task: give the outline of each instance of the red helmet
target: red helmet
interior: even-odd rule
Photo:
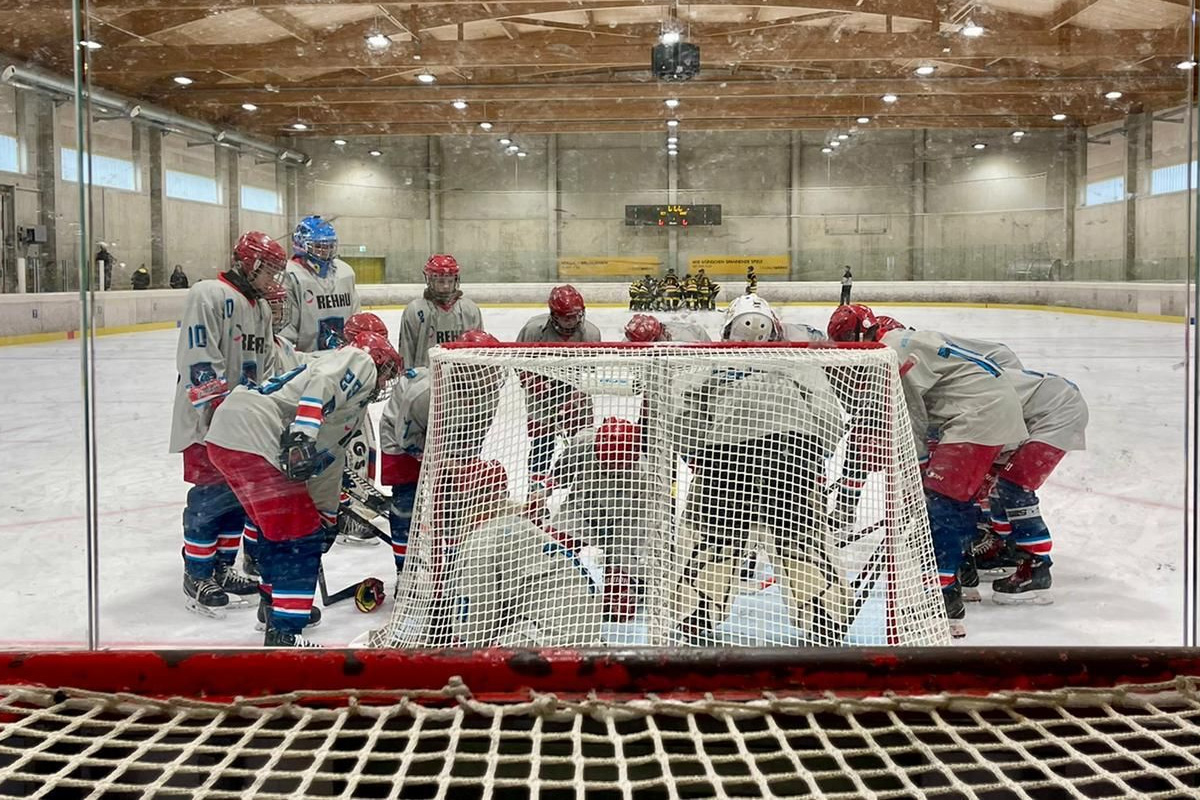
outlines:
[[[897,320],[889,316],[881,316],[875,317],[879,327],[877,336],[882,337],[882,335],[892,330],[905,329],[907,328]]]
[[[655,317],[645,314],[635,314],[627,324],[624,331],[626,340],[633,342],[655,342],[664,340],[666,332],[662,323]]]
[[[362,334],[368,332],[375,333],[387,339],[389,333],[387,327],[377,315],[369,312],[361,312],[351,316],[346,320],[343,330],[343,334],[345,341],[353,343]]]
[[[257,276],[260,269],[264,267],[273,273],[281,272],[287,264],[287,256],[283,248],[268,235],[258,231],[252,231],[241,234],[235,246],[233,253],[233,267],[249,280],[253,280]]]
[[[553,288],[549,296],[548,303],[552,325],[558,333],[565,336],[574,332],[582,322],[585,314],[585,303],[580,293],[572,285],[564,285]]]
[[[483,330],[473,329],[464,332],[458,341],[471,344],[486,345],[500,344],[497,338]]]
[[[392,385],[403,370],[403,360],[386,337],[374,332],[368,331],[358,334],[350,344],[365,351],[371,356],[377,370],[377,382],[372,397],[372,403],[386,398]]]
[[[503,499],[508,493],[508,477],[504,466],[497,460],[476,460],[462,467],[458,477],[459,488],[474,504],[489,500],[494,502]]]
[[[879,331],[879,324],[872,310],[865,305],[853,304],[839,306],[832,314],[827,327],[827,332],[831,340],[840,342],[875,341]]]
[[[453,256],[446,254],[435,254],[428,259],[424,267],[423,273],[427,278],[431,276],[444,276],[457,278],[459,275],[459,266],[456,260]]]
[[[286,322],[289,296],[287,291],[283,284],[277,281],[273,281],[261,293],[262,299],[266,301],[271,311],[272,317],[272,325],[274,332],[280,331]]]
[[[595,436],[595,453],[599,462],[616,466],[631,464],[639,458],[642,442],[642,432],[640,426],[627,420],[616,417],[608,417],[599,427]]]

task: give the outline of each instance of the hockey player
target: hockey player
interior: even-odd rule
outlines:
[[[456,644],[472,647],[552,647],[597,645],[601,643],[602,590],[567,539],[549,534],[523,515],[522,507],[508,503],[507,474],[499,462],[476,462],[463,469],[458,476],[456,495],[466,499],[459,513],[469,518],[451,569],[448,593],[453,614],[451,628]]]
[[[564,424],[562,412],[566,411],[586,422],[592,421],[591,403],[566,382],[555,378],[523,372],[521,379],[527,395],[527,426],[530,439],[529,468],[533,480],[544,478],[553,456],[556,433]],[[580,293],[572,285],[560,285],[551,290],[548,301],[549,313],[535,316],[524,325],[517,337],[518,342],[540,343],[549,342],[599,342],[602,338],[598,327],[586,319],[586,306]],[[568,424],[568,436],[579,428]]]
[[[380,421],[381,463],[381,483],[391,487],[390,528],[396,571],[402,571],[405,563],[429,417],[431,382],[429,366],[407,369],[385,407]],[[495,414],[502,382],[501,376],[491,373],[464,370],[461,375],[452,375],[450,381],[470,383],[460,393],[471,401],[467,406],[451,409],[446,428],[446,444],[461,458],[478,458],[488,429]],[[463,333],[460,342],[480,345],[499,344],[495,337],[481,330],[470,330]]]
[[[685,307],[689,310],[698,310],[698,288],[697,279],[688,272],[684,276],[680,285],[682,295]]]
[[[719,293],[720,285],[713,282],[708,278],[704,269],[700,269],[696,275],[698,299],[701,309],[706,310],[715,310],[715,305],[717,294]]]
[[[287,258],[282,248],[263,232],[246,232],[236,242],[230,268],[216,279],[197,282],[187,291],[176,356],[178,373],[169,450],[183,455],[184,479],[190,485],[183,517],[185,575],[183,587],[189,610],[215,617],[230,603],[230,594],[239,597],[254,594],[258,586],[233,568],[246,517],[233,492],[209,459],[204,441],[212,415],[232,385],[256,383],[273,373],[273,338],[271,310],[264,299],[278,284]]]
[[[400,352],[408,368],[428,366],[428,349],[436,345],[459,340],[465,331],[482,329],[481,313],[477,305],[464,297],[459,288],[459,265],[452,255],[432,255],[426,263],[423,272],[426,282],[423,298],[409,302],[403,313],[400,335]]]
[[[962,593],[956,574],[962,557],[962,546],[974,535],[976,516],[973,500],[996,457],[1007,443],[1025,440],[1027,434],[1018,397],[999,366],[978,354],[953,345],[940,332],[907,330],[892,319],[886,331],[868,306],[848,305],[835,309],[827,330],[834,341],[878,341],[896,350],[918,458],[923,468],[923,479],[938,572],[953,636],[964,636]],[[940,444],[930,457],[927,451],[926,432],[932,426],[939,430]],[[852,414],[870,413],[868,409],[852,409]]]
[[[318,216],[309,216],[300,221],[292,234],[293,258],[288,264],[285,280],[289,293],[290,317],[280,334],[303,352],[336,348],[342,340],[342,330],[346,319],[362,310],[353,270],[346,262],[337,258],[337,236],[332,225]]]
[[[747,269],[746,280],[745,294],[749,295],[757,293],[758,283],[758,277],[754,269],[753,265],[748,265]]]
[[[705,330],[697,324],[683,321],[664,323],[652,315],[635,314],[624,328],[625,341],[640,342],[708,342],[712,339]]]
[[[650,304],[650,290],[643,277],[637,277],[631,283],[629,289],[629,310],[634,311],[640,311],[648,309]]]
[[[254,388],[238,387],[222,403],[205,438],[212,462],[222,473],[261,533],[259,552],[264,603],[260,608],[266,623],[265,646],[314,646],[300,634],[312,617],[312,601],[322,554],[334,540],[347,436],[360,425],[370,402],[383,399],[403,364],[387,339],[367,332],[336,351],[274,377]]]
[[[746,342],[802,342],[823,341],[827,338],[821,331],[810,326],[783,322],[774,311],[768,302],[755,294],[738,296],[727,309],[722,332],[722,340]]]
[[[660,283],[661,309],[670,311],[677,310],[681,304],[681,289],[679,279],[672,268],[668,268]]]

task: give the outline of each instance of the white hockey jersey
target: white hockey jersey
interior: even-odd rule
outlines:
[[[570,336],[566,337],[561,336],[551,325],[549,312],[531,318],[523,327],[516,338],[517,342],[535,343],[548,342],[599,342],[602,338],[599,328],[585,318]]]
[[[684,321],[670,321],[662,323],[666,335],[664,340],[672,342],[708,342],[712,341],[711,337],[705,329],[696,323]]]
[[[452,606],[452,630],[460,643],[469,647],[547,647],[600,645],[603,613],[603,589],[577,554],[519,514],[509,513],[485,522],[465,536],[455,559],[449,589]]]
[[[405,454],[420,458],[424,453],[426,431],[428,426],[431,384],[428,367],[407,369],[395,387],[383,410],[380,422],[380,449],[384,454],[399,455]]]
[[[275,372],[271,311],[264,301],[251,301],[223,277],[194,284],[188,291],[182,316],[176,356],[178,374],[173,407],[169,452],[176,453],[204,440],[211,416],[208,402],[196,407],[189,398],[188,390],[214,379],[224,379],[231,388],[239,384],[257,383]]]
[[[1081,450],[1087,449],[1085,433],[1089,418],[1088,407],[1078,387],[1072,382],[1058,375],[1027,370],[1005,370],[1005,378],[1011,382],[1021,402],[1025,423],[1028,430],[1028,441],[1043,442],[1064,451]]]
[[[267,380],[257,388],[237,387],[225,400],[214,415],[205,441],[232,450],[257,454],[278,467],[284,429],[300,432],[313,439],[324,463],[317,476],[309,480],[310,492],[321,509],[336,508],[347,444],[364,419],[370,396],[377,383],[376,367],[368,352],[354,347],[343,347]],[[326,487],[319,497],[314,484]]]
[[[289,317],[279,335],[294,343],[297,349],[304,352],[333,349],[338,346],[346,319],[362,310],[352,267],[336,257],[323,277],[294,257],[285,268],[284,281],[289,297]]]
[[[967,350],[974,351],[995,363],[1005,370],[1023,370],[1024,366],[1017,355],[1005,344],[983,340],[966,338],[955,335],[947,335],[947,339],[951,343]]]
[[[814,327],[804,324],[788,323],[784,322],[782,325],[782,341],[791,342],[806,342],[827,341],[828,337],[825,333]]]
[[[927,455],[927,432],[930,427],[938,428],[943,443],[970,443],[982,445],[1004,445],[1025,440],[1027,433],[1023,419],[1021,405],[1011,382],[1004,380],[1002,368],[974,351],[951,344],[944,335],[935,331],[900,329],[887,332],[880,341],[897,352],[901,379],[919,458]]]
[[[405,367],[425,367],[429,365],[428,349],[447,342],[458,341],[464,332],[471,330],[482,330],[482,318],[478,305],[462,296],[448,309],[426,298],[422,297],[409,303],[403,312],[399,339],[399,353],[403,358]]]

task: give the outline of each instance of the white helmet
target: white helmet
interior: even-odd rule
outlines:
[[[726,341],[751,342],[778,341],[781,337],[781,323],[767,301],[754,294],[747,294],[738,297],[732,302],[727,310],[721,338]]]

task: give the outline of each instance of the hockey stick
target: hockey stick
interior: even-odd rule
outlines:
[[[385,589],[381,580],[373,577],[366,578],[334,593],[329,594],[323,566],[319,567],[318,578],[318,584],[323,606],[328,607],[336,603],[353,598],[359,611],[369,613],[379,608],[383,601],[385,594]]]

